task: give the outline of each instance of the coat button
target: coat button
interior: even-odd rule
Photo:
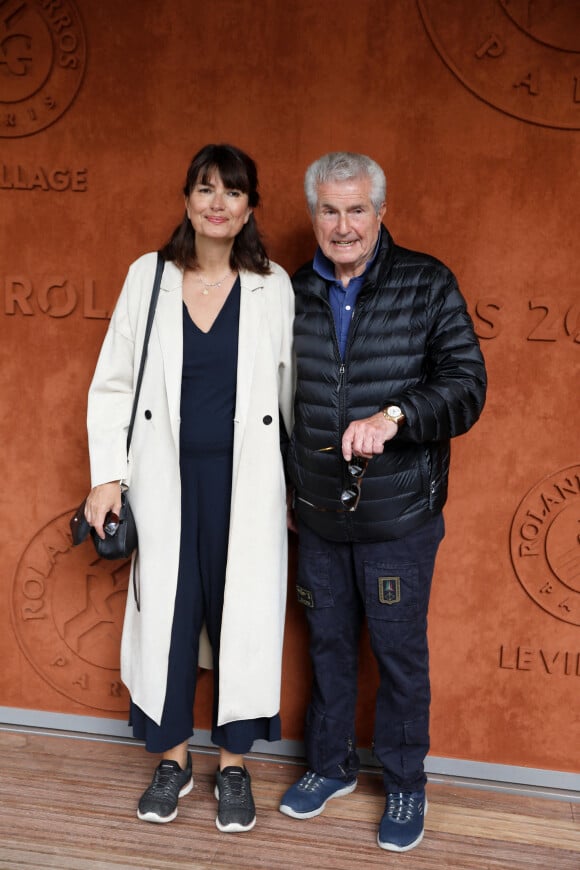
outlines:
[[[270,425],[272,422],[272,418],[270,415],[266,415],[263,419],[263,423],[266,425]]]
[[[152,413],[150,410],[146,410],[144,413],[145,418],[149,421],[152,417]]]

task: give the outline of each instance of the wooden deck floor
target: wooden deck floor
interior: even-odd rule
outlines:
[[[247,834],[220,834],[214,824],[216,803],[213,794],[216,755],[202,751],[193,754],[195,789],[181,801],[177,819],[168,826],[139,822],[135,814],[136,800],[150,780],[155,761],[138,744],[79,739],[32,732],[0,731],[0,867],[69,870],[154,870],[243,868],[249,870],[343,870],[377,868],[416,870],[580,870],[580,804],[435,784],[428,785],[429,807],[424,841],[414,851],[403,854],[387,853],[376,846],[376,828],[384,806],[380,777],[374,773],[361,774],[355,794],[331,802],[322,816],[306,821],[291,820],[277,811],[280,796],[302,771],[303,766],[284,760],[249,760],[258,814],[257,826]]]

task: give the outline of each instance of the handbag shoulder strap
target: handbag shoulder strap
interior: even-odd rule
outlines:
[[[149,308],[139,369],[127,437],[127,454],[130,447],[141,386],[147,355],[147,350],[158,298],[164,265],[164,261],[159,251],[157,254],[157,263],[155,276]]]

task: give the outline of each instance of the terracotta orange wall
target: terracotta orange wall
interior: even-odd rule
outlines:
[[[433,686],[432,751],[435,755],[578,772],[580,657],[580,532],[578,219],[580,136],[578,4],[388,0],[292,0],[214,0],[209,4],[190,0],[39,0],[32,2],[7,1],[0,11],[0,316],[2,487],[0,518],[2,608],[0,614],[0,705],[124,719],[128,699],[118,680],[118,649],[127,567],[92,564],[90,546],[72,552],[67,535],[68,515],[84,495],[89,483],[84,424],[87,388],[111,310],[130,261],[159,246],[182,214],[181,187],[189,158],[206,141],[230,141],[249,151],[259,163],[263,203],[259,217],[272,257],[291,271],[312,254],[313,242],[301,189],[304,167],[326,150],[347,149],[369,153],[384,166],[388,179],[387,224],[400,243],[434,253],[454,268],[473,314],[489,369],[489,402],[477,427],[454,444],[446,536],[437,566],[430,617]],[[303,615],[292,597],[293,551],[284,673],[284,737],[300,739],[309,676]],[[370,745],[376,671],[363,644],[359,726],[360,743]],[[208,726],[209,680],[203,679],[198,700],[198,725]]]

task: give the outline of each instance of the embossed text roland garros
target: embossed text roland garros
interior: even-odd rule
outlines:
[[[545,613],[548,618],[552,617],[575,626],[580,626],[580,464],[559,470],[540,481],[525,495],[515,513],[510,531],[510,553],[516,575],[526,593]],[[553,643],[536,646],[526,643],[501,644],[499,651],[499,668],[517,671],[534,671],[549,676],[580,677],[580,653],[577,649],[564,649]]]
[[[69,527],[72,508],[53,519],[35,533],[26,546],[17,565],[12,588],[11,609],[12,624],[21,649],[30,664],[47,684],[63,695],[89,708],[112,712],[127,712],[129,705],[128,694],[120,679],[118,654],[128,581],[129,562],[108,562],[97,557],[92,547],[73,547]],[[70,576],[75,576],[75,583],[70,582]]]
[[[580,130],[580,4],[576,2],[539,2],[535,0],[428,0],[417,0],[418,9],[434,48],[456,79],[476,97],[495,109],[528,123],[565,130]]]
[[[33,135],[54,123],[69,109],[79,91],[86,65],[86,42],[82,22],[75,4],[72,0],[27,0],[3,0],[0,5],[0,138],[15,138]]]

